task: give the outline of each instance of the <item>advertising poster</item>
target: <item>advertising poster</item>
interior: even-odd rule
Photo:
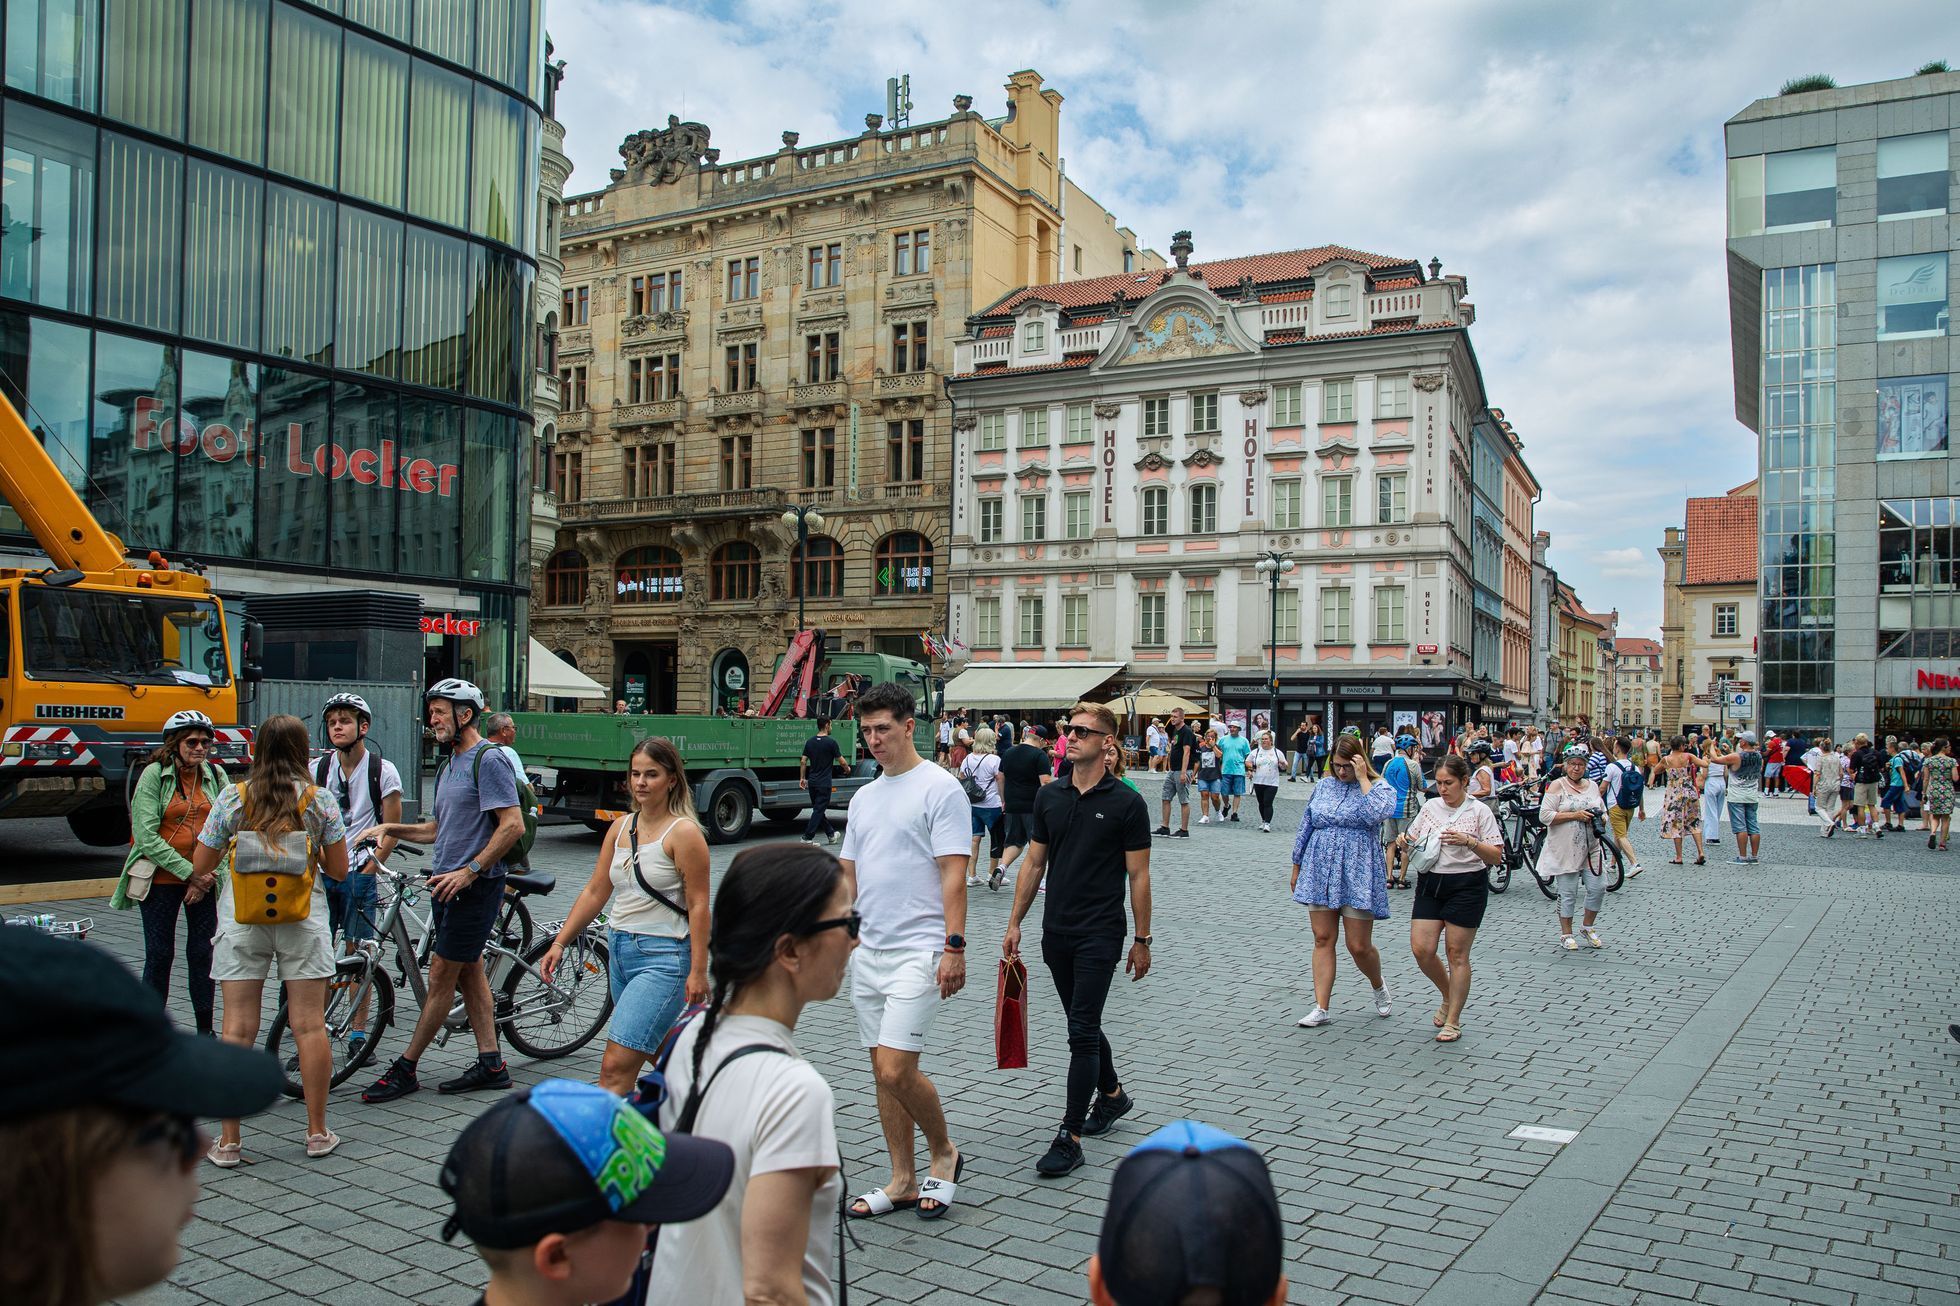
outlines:
[[[1272,729],[1269,711],[1265,709],[1251,711],[1247,737],[1256,743],[1262,732]]]
[[[1238,724],[1243,731],[1247,724],[1247,710],[1240,708],[1226,708],[1217,713],[1215,720],[1218,727],[1223,733],[1233,723]]]
[[[1439,710],[1422,711],[1420,718],[1420,739],[1422,747],[1426,750],[1443,748],[1447,741],[1447,721],[1446,712]]]
[[[1417,736],[1417,713],[1413,710],[1396,710],[1393,715],[1393,733],[1398,739],[1405,735]]]
[[[1942,376],[1885,379],[1878,382],[1878,432],[1877,453],[1880,458],[1904,458],[1944,454],[1948,449],[1948,381]]]

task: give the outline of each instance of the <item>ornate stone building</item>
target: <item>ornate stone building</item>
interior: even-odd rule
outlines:
[[[555,101],[563,78],[564,62],[552,60],[553,46],[547,36],[537,218],[539,224],[538,271],[534,294],[534,317],[538,337],[534,343],[536,365],[531,403],[536,441],[532,482],[529,567],[535,574],[553,549],[559,524],[556,499],[550,488],[549,462],[562,403],[555,355],[555,331],[562,291],[563,265],[559,248],[565,184],[573,168],[564,150],[564,127],[555,117]]]
[[[888,129],[872,114],[861,136],[804,148],[792,130],[769,156],[724,163],[705,125],[678,121],[627,137],[607,188],[567,200],[556,345],[563,406],[548,475],[560,523],[535,580],[532,632],[548,647],[646,710],[710,711],[739,704],[763,680],[799,622],[828,631],[836,647],[920,656],[920,633],[944,628],[953,410],[942,391],[955,337],[970,313],[1031,282],[1083,276],[1162,266],[1062,175],[1058,145],[1062,97],[1026,70],[1008,79],[1006,113],[990,120],[957,95],[950,118]]]

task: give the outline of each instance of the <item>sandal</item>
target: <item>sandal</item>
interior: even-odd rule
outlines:
[[[310,1159],[318,1159],[330,1155],[337,1147],[342,1140],[329,1128],[323,1133],[309,1133],[306,1138],[305,1147],[306,1156]]]
[[[1668,864],[1680,866],[1684,864],[1680,858],[1675,859],[1670,859]]]
[[[1461,1039],[1461,1030],[1459,1026],[1452,1024],[1445,1024],[1439,1031],[1434,1040],[1439,1043],[1452,1043]]]
[[[918,1217],[922,1220],[935,1220],[943,1217],[956,1199],[958,1181],[963,1173],[964,1159],[963,1153],[957,1157],[954,1180],[948,1181],[929,1176],[921,1183],[919,1197],[916,1204]],[[930,1211],[924,1204],[928,1200],[937,1204]]]
[[[1441,1028],[1446,1027],[1447,1023],[1445,1019],[1445,1015],[1443,1010],[1439,1009],[1434,1017],[1432,1022],[1436,1027]]]
[[[847,1209],[848,1217],[854,1219],[871,1219],[880,1217],[896,1211],[916,1208],[920,1202],[918,1197],[899,1200],[892,1199],[883,1189],[875,1189],[855,1199]],[[861,1203],[864,1209],[858,1209]]]
[[[221,1168],[236,1168],[242,1163],[242,1143],[232,1143],[214,1142],[207,1153],[207,1159],[214,1165]]]
[[[1705,865],[1706,861],[1705,855],[1701,855],[1696,858],[1693,864],[1697,866]]]

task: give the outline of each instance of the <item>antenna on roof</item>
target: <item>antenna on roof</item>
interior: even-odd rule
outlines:
[[[913,105],[910,95],[910,79],[908,75],[887,78],[886,120],[894,129],[908,125],[910,111]]]

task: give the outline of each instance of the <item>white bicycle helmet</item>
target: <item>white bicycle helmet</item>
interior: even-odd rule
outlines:
[[[165,735],[192,728],[199,728],[209,731],[215,731],[215,725],[211,717],[200,711],[192,709],[175,712],[165,722],[163,728]]]
[[[459,678],[447,678],[430,687],[425,696],[425,700],[440,698],[473,706],[480,714],[486,705],[482,691],[472,683]]]
[[[327,700],[322,708],[322,719],[326,712],[336,708],[346,708],[354,710],[362,721],[372,723],[372,713],[368,703],[359,695],[348,692],[343,692],[334,695]]]

